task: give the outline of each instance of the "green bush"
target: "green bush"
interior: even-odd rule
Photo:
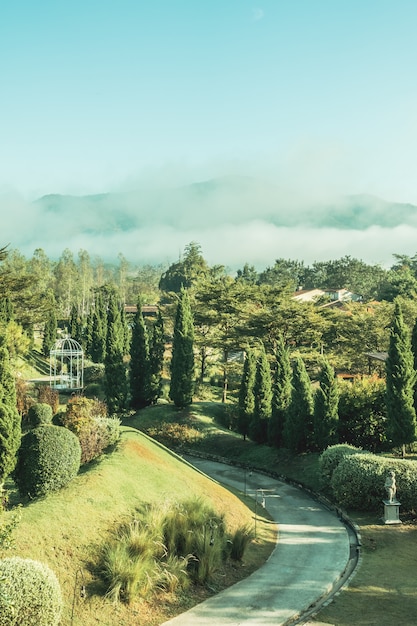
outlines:
[[[103,388],[101,384],[93,382],[94,383],[89,383],[84,389],[83,393],[85,397],[89,399],[100,398],[103,394]]]
[[[331,481],[333,473],[337,467],[343,460],[346,456],[356,454],[363,454],[364,450],[348,444],[338,444],[329,447],[319,456],[319,466],[321,487],[324,493],[328,493],[331,488]]]
[[[53,412],[50,404],[39,402],[34,404],[29,408],[27,416],[27,421],[29,428],[35,428],[41,425],[48,424],[52,424]]]
[[[95,364],[87,365],[84,369],[84,383],[87,385],[91,383],[102,383],[104,379],[105,369],[104,364]]]
[[[108,447],[116,444],[120,437],[120,421],[116,418],[111,418],[107,417],[107,412],[106,405],[102,402],[96,399],[91,399],[83,397],[76,397],[69,402],[65,413],[61,414],[59,418],[61,425],[67,428],[71,431],[78,437],[81,447],[81,463],[85,464],[100,456],[104,451]]]
[[[401,503],[403,511],[417,511],[417,462],[389,459],[368,453],[366,454],[346,456],[334,471],[331,483],[333,494],[337,502],[345,508],[363,511],[375,511],[382,510],[382,500],[386,499],[385,481],[390,470],[396,473],[397,497]]]
[[[0,559],[0,622],[2,626],[57,626],[60,621],[63,604],[60,586],[56,577],[52,570],[46,565],[37,561],[15,557]]]
[[[80,466],[81,450],[79,442],[76,436],[68,430],[59,426],[49,425],[44,425],[30,431],[23,436],[21,446],[18,453],[18,459],[14,474],[14,478],[21,495],[27,495],[32,498],[46,495],[63,487],[73,479],[77,474]]]

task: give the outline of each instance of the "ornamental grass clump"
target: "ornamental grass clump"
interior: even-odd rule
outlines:
[[[0,560],[0,625],[5,626],[58,626],[61,617],[63,602],[59,583],[53,571],[46,565],[38,561],[16,557],[11,557]]]
[[[121,601],[129,603],[137,597],[147,598],[153,593],[159,591],[176,592],[187,588],[193,583],[203,585],[209,583],[215,574],[228,558],[241,560],[244,550],[251,538],[250,530],[246,527],[239,529],[230,537],[226,534],[223,516],[216,514],[214,510],[200,499],[191,499],[164,509],[148,508],[143,520],[135,519],[121,527],[116,534],[114,540],[107,543],[102,550],[101,567],[101,574],[107,586],[107,596],[115,602]]]

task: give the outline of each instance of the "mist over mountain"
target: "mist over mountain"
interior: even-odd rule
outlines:
[[[0,199],[4,225],[2,245],[7,244],[30,256],[36,248],[43,248],[48,255],[55,258],[67,247],[75,253],[83,249],[106,260],[114,260],[120,252],[130,261],[136,263],[162,263],[176,260],[188,242],[195,241],[201,245],[203,253],[209,263],[220,263],[232,268],[241,267],[246,261],[262,269],[280,257],[302,260],[307,263],[350,255],[372,263],[391,264],[393,253],[414,255],[417,249],[417,206],[386,201],[369,195],[356,195],[334,198],[307,198],[307,194],[284,189],[269,182],[249,177],[229,176],[172,188],[152,187],[123,192],[81,196],[49,194],[27,204],[14,194],[3,194]]]

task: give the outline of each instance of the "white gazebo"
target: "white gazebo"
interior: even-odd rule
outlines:
[[[69,336],[57,340],[54,347],[50,351],[50,387],[57,390],[67,391],[75,391],[83,388],[84,352],[80,344]]]

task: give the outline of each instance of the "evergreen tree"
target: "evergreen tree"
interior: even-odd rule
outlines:
[[[258,443],[266,443],[268,438],[268,425],[272,412],[272,384],[270,367],[263,343],[261,343],[260,353],[257,360],[254,387],[253,389],[254,397],[254,409],[252,418],[249,425],[250,438]]]
[[[149,351],[148,336],[142,311],[142,300],[138,297],[136,314],[134,316],[132,330],[132,337],[130,349],[130,381],[131,403],[134,408],[142,408],[150,404],[150,374]]]
[[[285,416],[284,435],[285,446],[291,450],[298,453],[307,451],[310,445],[312,433],[313,405],[313,397],[311,383],[303,361],[301,357],[297,357],[293,364],[291,399]]]
[[[242,434],[245,440],[249,432],[249,425],[253,417],[254,407],[254,389],[256,369],[256,358],[254,352],[249,347],[246,351],[242,377],[239,391],[238,408],[238,415],[237,428],[239,433]]]
[[[165,336],[163,319],[160,311],[158,311],[158,316],[151,330],[149,340],[149,359],[150,381],[150,393],[149,398],[151,404],[155,404],[162,393],[162,375],[165,346]]]
[[[130,352],[131,334],[131,330],[127,321],[125,306],[121,303],[121,322],[123,330],[123,354],[127,356]]]
[[[107,314],[106,305],[102,290],[100,290],[96,293],[94,307],[91,316],[91,322],[90,326],[91,330],[90,340],[89,355],[93,362],[98,363],[102,363],[105,361],[106,353],[107,325]]]
[[[416,381],[416,372],[414,368],[414,360],[408,327],[404,323],[401,305],[396,301],[394,307],[394,316],[386,365],[386,396],[387,418],[387,435],[393,446],[401,446],[405,456],[405,444],[412,443],[416,438],[416,412],[414,406],[414,388]]]
[[[179,297],[176,314],[174,330],[172,350],[170,391],[169,395],[171,399],[178,408],[182,408],[191,404],[192,402],[194,386],[194,337],[193,320],[188,293],[186,290],[182,290]]]
[[[16,407],[16,397],[15,382],[10,365],[8,352],[5,346],[5,340],[3,336],[0,339],[0,487],[1,489],[6,478],[14,469],[16,462],[16,456],[20,445],[21,435],[21,421],[20,416]]]
[[[314,397],[314,440],[317,450],[322,451],[331,445],[337,444],[338,422],[338,414],[339,392],[337,381],[334,370],[326,359],[324,360],[319,377],[319,386],[316,391]]]
[[[416,319],[412,329],[411,340],[411,345],[413,356],[413,361],[414,369],[417,373],[417,319]],[[414,385],[414,408],[417,414],[417,376],[416,381]]]
[[[69,334],[71,337],[82,345],[84,344],[83,327],[83,323],[81,318],[78,313],[78,309],[76,305],[71,306],[71,311],[69,323]]]
[[[121,320],[120,307],[115,293],[110,293],[108,308],[107,329],[106,354],[105,361],[105,392],[108,409],[110,413],[115,413],[124,409],[127,403],[128,385],[125,366],[123,358],[124,336]]]
[[[10,298],[8,296],[0,297],[0,323],[7,323],[12,320],[14,316],[13,305]]]
[[[42,346],[42,352],[45,357],[49,357],[50,351],[54,346],[56,342],[57,334],[57,322],[55,310],[54,301],[45,322],[43,335]]]
[[[268,438],[269,442],[272,446],[279,447],[283,446],[283,435],[286,412],[290,403],[292,386],[291,385],[292,372],[288,349],[281,334],[277,337],[275,354],[276,358],[273,380],[272,414],[269,423]]]

